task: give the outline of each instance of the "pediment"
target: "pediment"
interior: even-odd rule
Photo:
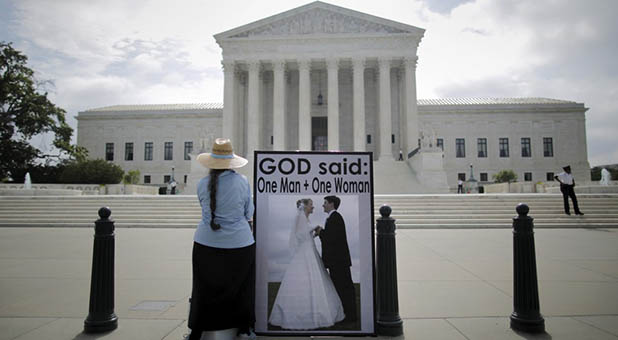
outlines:
[[[414,34],[422,36],[424,30],[419,28],[336,6],[317,1],[307,5],[264,19],[215,35],[216,40],[240,38],[261,38],[293,36],[298,36],[340,34]]]

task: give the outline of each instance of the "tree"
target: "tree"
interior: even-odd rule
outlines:
[[[123,183],[126,184],[138,184],[140,179],[140,171],[138,170],[130,170],[124,175],[123,179]]]
[[[69,162],[65,167],[60,177],[60,183],[86,184],[118,184],[122,180],[124,172],[120,166],[106,161],[102,159],[97,159],[93,160],[85,160]]]
[[[517,181],[517,176],[513,171],[513,170],[508,169],[510,170],[502,170],[497,173],[493,175],[493,178],[496,183],[501,183],[508,182],[508,183]]]
[[[11,177],[17,181],[22,181],[26,171],[34,166],[37,160],[61,159],[65,157],[71,157],[77,159],[84,159],[87,154],[86,149],[70,143],[73,130],[65,121],[65,110],[53,104],[47,97],[47,92],[40,93],[38,89],[40,84],[35,80],[34,71],[27,67],[27,57],[19,51],[14,49],[10,43],[0,42],[0,155],[0,179]],[[54,133],[53,146],[58,149],[58,154],[46,154],[29,143],[30,139],[35,136],[44,133]]]

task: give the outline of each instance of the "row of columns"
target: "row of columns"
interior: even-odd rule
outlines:
[[[379,82],[379,132],[380,158],[392,159],[391,144],[391,90],[390,69],[393,58],[378,58]],[[261,63],[256,60],[245,62],[248,72],[247,120],[246,155],[250,158],[259,146],[259,130],[260,84],[259,75]],[[416,99],[416,83],[415,70],[417,57],[404,59],[405,69],[405,110],[401,121],[407,132],[401,137],[407,139],[402,141],[408,152],[416,148],[418,135],[418,118]],[[272,63],[273,70],[273,150],[284,150],[286,145],[285,134],[286,121],[285,106],[285,75],[286,61],[275,59]],[[299,115],[298,146],[299,150],[311,150],[311,91],[310,78],[311,60],[298,60],[299,82]],[[365,151],[365,110],[364,71],[366,67],[366,59],[352,59],[353,71],[353,139],[354,151]],[[339,86],[338,71],[340,67],[340,59],[327,59],[328,103],[328,150],[339,150]],[[224,82],[223,135],[235,140],[234,126],[239,123],[234,121],[236,108],[234,89],[235,69],[237,62],[223,60]]]

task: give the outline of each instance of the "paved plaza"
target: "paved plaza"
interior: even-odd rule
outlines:
[[[398,272],[400,314],[404,322],[404,338],[413,339],[618,339],[618,229],[535,229],[541,314],[545,317],[547,333],[534,336],[510,330],[508,317],[512,311],[512,229],[469,229],[465,230],[401,230],[397,232]],[[116,228],[116,288],[115,311],[119,318],[119,329],[102,335],[81,334],[88,309],[93,234],[94,228],[0,228],[0,339],[180,339],[187,332],[186,323],[191,281],[191,249],[193,229],[144,229]]]

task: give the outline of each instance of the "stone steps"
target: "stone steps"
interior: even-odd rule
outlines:
[[[520,202],[524,202],[530,206],[530,215],[534,217],[535,227],[540,228],[618,228],[618,194],[578,194],[581,209],[585,212],[585,216],[566,216],[562,209],[562,197],[558,194],[510,194],[452,195],[376,195],[374,200],[375,216],[379,217],[379,209],[382,204],[389,204],[393,210],[391,217],[395,218],[398,228],[511,228],[516,205]],[[0,227],[93,227],[93,222],[98,218],[97,212],[100,207],[107,206],[112,209],[112,216],[118,228],[195,228],[201,217],[201,212],[197,199],[193,196],[115,196],[41,197],[0,197]]]

